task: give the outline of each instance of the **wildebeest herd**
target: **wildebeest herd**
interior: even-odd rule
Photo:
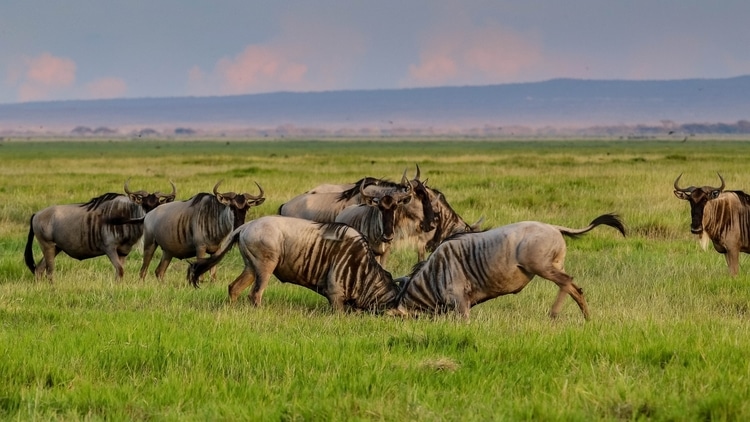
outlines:
[[[564,269],[566,246],[563,236],[576,237],[604,224],[625,235],[624,223],[616,214],[603,214],[593,219],[587,227],[576,229],[530,221],[484,230],[463,220],[451,207],[443,194],[421,180],[418,166],[414,178],[408,180],[406,170],[398,183],[367,176],[353,183],[320,185],[283,203],[277,213],[245,222],[248,209],[265,203],[264,191],[256,181],[260,194],[219,192],[217,182],[211,193],[201,192],[184,201],[176,201],[176,186],[171,182],[171,194],[131,191],[126,181],[123,194],[107,193],[82,204],[49,206],[31,216],[24,262],[37,277],[53,280],[55,256],[61,252],[80,260],[105,255],[111,260],[117,280],[122,279],[124,260],[141,236],[145,247],[139,278],[144,279],[157,246],[163,251],[154,275],[161,280],[172,258],[197,258],[189,265],[187,279],[197,288],[201,275],[212,270],[236,244],[244,261],[244,269],[229,286],[229,300],[234,301],[251,284],[250,301],[259,306],[271,275],[284,282],[306,287],[327,298],[334,310],[357,309],[404,316],[453,312],[467,318],[471,307],[498,296],[519,293],[536,275],[554,282],[560,288],[549,315],[556,318],[567,295],[572,297],[587,320],[590,312],[582,291]],[[702,235],[704,248],[711,239],[716,250],[725,255],[731,275],[737,275],[739,252],[750,252],[750,196],[740,191],[724,191],[725,181],[720,175],[721,187],[679,187],[680,176],[674,182],[674,195],[691,203],[691,232]],[[392,245],[400,242],[416,246],[418,261],[410,274],[395,279],[384,267]],[[42,251],[42,259],[35,264],[32,245],[35,237]]]

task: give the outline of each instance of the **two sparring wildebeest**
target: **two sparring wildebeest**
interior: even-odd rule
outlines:
[[[416,312],[441,313],[452,310],[467,318],[470,307],[501,295],[520,292],[536,274],[559,285],[559,293],[550,313],[553,318],[558,315],[565,295],[570,295],[579,306],[585,318],[589,317],[588,307],[581,290],[565,272],[563,265],[567,249],[562,235],[574,237],[581,235],[600,225],[608,225],[625,234],[624,224],[615,214],[605,214],[596,218],[586,228],[574,229],[535,222],[522,222],[483,232],[456,234],[441,244],[427,261],[420,263],[410,275],[396,280],[375,261],[375,257],[365,238],[358,232],[345,225],[335,225],[282,216],[267,216],[247,223],[234,231],[212,257],[191,263],[187,277],[196,287],[199,276],[219,263],[234,244],[238,244],[246,267],[229,286],[229,300],[235,301],[243,289],[252,284],[251,300],[254,305],[260,305],[263,292],[272,273],[281,281],[306,287],[326,297],[334,309],[341,310],[347,306],[358,309],[385,310],[394,315],[409,315]]]

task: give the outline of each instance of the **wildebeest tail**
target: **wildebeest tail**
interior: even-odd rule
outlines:
[[[626,233],[624,224],[620,217],[616,214],[611,213],[609,214],[604,214],[597,217],[585,228],[579,229],[573,229],[560,226],[555,226],[563,235],[574,238],[588,232],[589,231],[600,225],[606,225],[615,228],[625,237]]]
[[[138,224],[143,224],[145,216],[138,218],[132,218],[125,216],[114,216],[112,217],[108,217],[103,220],[105,224],[117,225]]]
[[[199,259],[189,264],[187,275],[188,280],[195,288],[199,288],[199,277],[204,273],[212,268],[222,260],[226,253],[230,251],[239,238],[240,234],[240,230],[234,230],[223,242],[218,250],[214,254],[207,258]]]
[[[34,237],[33,223],[34,213],[31,217],[29,222],[30,226],[27,242],[25,249],[24,258],[25,258],[25,262],[27,266],[34,275],[36,268],[34,259],[33,254],[32,246]]]

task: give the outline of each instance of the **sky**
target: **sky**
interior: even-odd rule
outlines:
[[[560,78],[651,80],[658,79],[723,78],[750,74],[750,0],[699,1],[695,0],[397,0],[127,0],[1,0],[0,5],[0,104],[54,100],[235,95],[284,91],[296,92],[478,85],[532,82]]]

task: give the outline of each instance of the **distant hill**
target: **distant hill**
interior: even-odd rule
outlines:
[[[530,133],[603,132],[643,130],[742,131],[750,117],[750,75],[724,79],[697,79],[653,81],[595,80],[558,79],[541,82],[483,86],[293,93],[286,92],[236,96],[126,99],[44,102],[0,105],[0,136],[60,134],[75,136],[204,136],[208,134],[266,136],[352,136],[457,134],[494,135],[511,132]]]

